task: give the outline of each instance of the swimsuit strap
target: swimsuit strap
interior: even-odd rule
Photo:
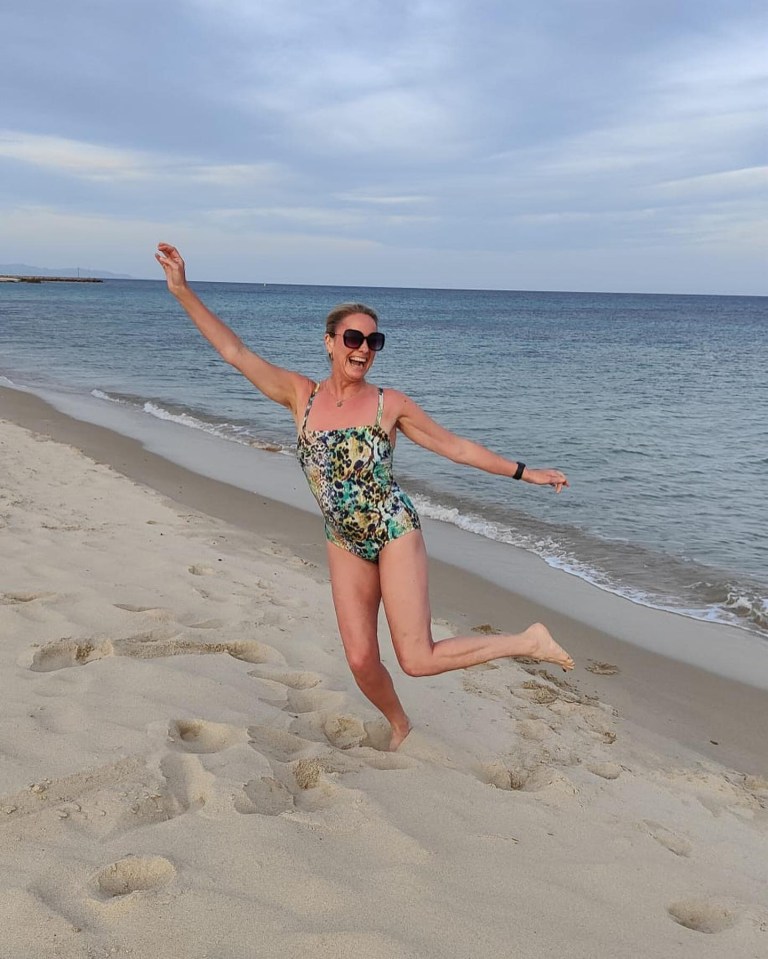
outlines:
[[[308,418],[315,396],[319,389],[319,383],[316,383],[308,400],[305,410],[301,428],[300,435],[305,435]]]
[[[376,423],[375,422],[376,427],[380,427],[383,412],[384,392],[383,388],[379,387],[378,390],[379,393]]]

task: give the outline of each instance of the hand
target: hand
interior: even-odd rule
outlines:
[[[570,485],[567,478],[564,473],[554,469],[534,469],[526,467],[522,479],[526,482],[536,485],[546,485],[554,487],[556,493],[560,493],[563,488]]]
[[[158,252],[154,256],[164,270],[169,290],[174,294],[182,292],[187,286],[184,261],[176,248],[169,244],[160,242],[158,246]]]

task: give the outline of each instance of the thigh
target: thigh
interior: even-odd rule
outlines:
[[[378,566],[328,541],[327,553],[334,606],[340,633],[347,657],[351,661],[375,652],[377,658],[379,651],[377,633],[378,612],[381,599]]]
[[[379,568],[382,597],[395,651],[401,665],[432,645],[431,624],[431,613],[428,589],[428,563],[425,545],[421,531],[415,530],[396,539],[385,546],[379,557]]]

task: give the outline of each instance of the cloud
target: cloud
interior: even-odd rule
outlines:
[[[58,137],[37,135],[13,131],[1,131],[0,136],[0,156],[32,165],[79,177],[107,180],[131,180],[148,176],[153,168],[149,157],[137,151],[113,149],[93,144],[82,143]]]
[[[295,116],[291,121],[296,133],[313,139],[316,150],[322,142],[325,149],[337,154],[341,151],[353,156],[374,153],[380,156],[404,158],[426,165],[435,165],[435,151],[441,151],[440,162],[444,162],[446,150],[453,154],[464,150],[459,126],[452,117],[451,113],[436,95],[404,89],[391,89],[371,93],[306,111]]]
[[[0,62],[6,132],[0,134],[0,207],[6,219],[28,205],[47,210],[61,248],[68,250],[67,217],[102,246],[107,223],[134,248],[126,223],[168,224],[199,244],[222,277],[232,275],[243,244],[252,244],[268,257],[268,235],[285,259],[268,263],[286,279],[321,275],[354,282],[364,276],[418,284],[417,267],[428,285],[509,285],[506,257],[554,285],[577,286],[572,272],[580,262],[591,275],[601,256],[608,288],[620,273],[632,288],[654,288],[666,262],[716,254],[732,269],[736,253],[749,265],[762,211],[763,115],[766,71],[761,28],[751,0],[700,0],[696,5],[634,0],[594,3],[481,0],[332,0],[317,6],[298,0],[174,0],[169,4],[100,4],[97,18],[92,0],[30,0],[10,8],[4,22],[10,42]],[[615,271],[620,251],[633,250],[636,282],[630,257]],[[346,277],[340,277],[330,250],[342,256]],[[709,259],[699,275],[719,275]],[[763,289],[762,270],[755,269],[754,287]],[[562,282],[549,269],[548,259],[562,270]],[[114,261],[103,267],[137,272]],[[201,241],[208,229],[216,244]]]
[[[176,178],[184,178],[221,186],[237,186],[247,182],[269,183],[278,180],[281,174],[276,164],[225,164],[211,165],[184,158],[135,150],[120,149],[58,137],[38,135],[8,130],[0,132],[0,157],[43,168],[65,175],[86,179],[111,182]]]
[[[421,205],[430,203],[432,198],[425,195],[368,195],[356,193],[338,193],[335,198],[342,202],[348,202],[358,204],[368,204],[390,206],[402,206]]]
[[[768,182],[768,166],[758,166],[749,168],[732,170],[665,181],[658,184],[658,189],[678,198],[688,199],[693,198],[717,198],[725,196],[738,196],[746,194],[759,196],[765,193]]]

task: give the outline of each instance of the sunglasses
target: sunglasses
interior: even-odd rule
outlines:
[[[346,329],[343,333],[343,342],[346,347],[350,349],[358,349],[365,342],[367,342],[369,349],[375,353],[383,349],[385,342],[385,335],[377,331],[365,336],[361,331],[354,329]]]

